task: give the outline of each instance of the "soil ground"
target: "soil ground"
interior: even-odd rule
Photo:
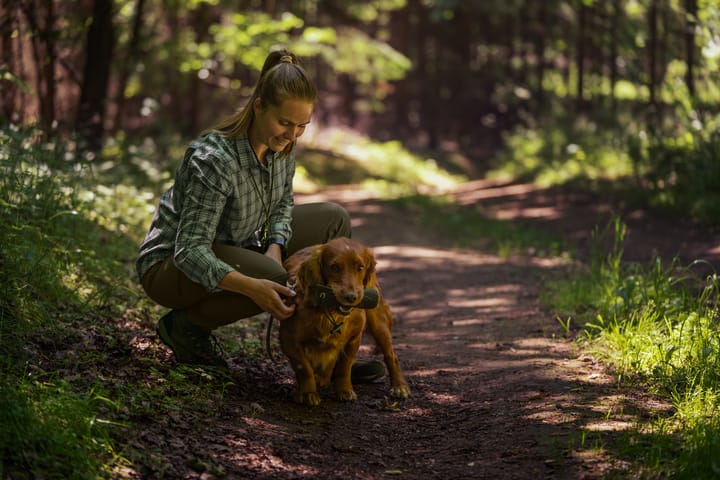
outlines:
[[[406,211],[349,188],[337,187],[313,196],[298,196],[297,203],[334,199],[350,210],[354,220],[354,237],[374,248],[378,261],[379,281],[395,313],[394,344],[412,391],[410,399],[397,402],[390,398],[388,381],[356,386],[357,403],[338,403],[327,390],[319,407],[311,408],[292,403],[293,373],[286,364],[232,357],[232,378],[242,388],[225,398],[219,413],[209,420],[200,420],[188,431],[189,419],[150,427],[144,432],[135,432],[139,443],[156,446],[168,463],[162,471],[145,471],[142,478],[319,479],[596,479],[613,472],[625,478],[627,465],[614,444],[637,419],[662,415],[669,407],[642,393],[621,390],[599,362],[578,350],[574,341],[563,338],[560,324],[540,303],[537,293],[546,274],[562,267],[557,260],[528,255],[504,258],[476,251],[453,248],[453,239],[416,224]],[[720,264],[720,234],[684,222],[656,218],[644,211],[627,211],[599,198],[517,184],[504,185],[479,180],[465,185],[455,196],[462,203],[482,202],[486,213],[505,219],[523,219],[541,228],[559,232],[582,249],[595,225],[603,224],[611,214],[620,214],[628,225],[626,258],[643,260],[656,253],[667,259],[677,255],[684,261],[701,258]],[[370,338],[359,351],[361,360],[374,356]]]

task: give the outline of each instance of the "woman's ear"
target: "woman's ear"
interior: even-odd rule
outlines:
[[[252,105],[254,113],[256,113],[262,110],[263,110],[263,102],[261,98],[257,97],[258,98],[255,98]]]

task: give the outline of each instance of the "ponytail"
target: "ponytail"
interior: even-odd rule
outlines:
[[[233,115],[221,121],[202,133],[217,132],[231,139],[247,132],[254,119],[253,105],[256,99],[260,99],[264,108],[271,106],[279,106],[285,99],[297,99],[315,103],[317,96],[316,90],[296,55],[285,49],[281,49],[270,52],[264,63],[257,83],[250,98],[243,108]],[[288,155],[296,142],[292,141],[281,153],[283,157]]]

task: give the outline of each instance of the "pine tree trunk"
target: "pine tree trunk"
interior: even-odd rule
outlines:
[[[101,148],[104,129],[105,110],[110,73],[110,67],[114,48],[114,32],[112,20],[113,12],[113,0],[94,0],[92,21],[88,30],[86,56],[79,104],[76,122],[76,130],[83,142],[81,148],[85,148],[91,151],[97,151]]]

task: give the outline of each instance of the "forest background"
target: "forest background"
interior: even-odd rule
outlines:
[[[1,119],[15,125],[37,124],[51,137],[78,140],[77,151],[98,153],[106,140],[116,148],[115,162],[132,163],[128,148],[138,137],[154,144],[161,158],[174,162],[178,155],[168,155],[167,148],[184,145],[194,134],[241,106],[269,49],[285,44],[302,56],[320,91],[320,103],[314,121],[315,132],[342,126],[380,141],[400,141],[404,147],[432,152],[429,156],[476,175],[486,171],[497,148],[521,138],[523,158],[511,173],[538,176],[548,163],[563,164],[558,182],[575,178],[612,179],[631,175],[656,202],[708,219],[717,215],[717,165],[697,165],[683,157],[716,132],[715,112],[720,94],[716,78],[720,48],[718,41],[718,4],[714,0],[502,1],[279,1],[167,0],[48,2],[3,0],[0,36]],[[585,144],[593,135],[602,149]]]
[[[364,186],[436,214],[435,221],[458,239],[481,234],[471,228],[477,212],[444,215],[448,205],[440,194],[469,179],[487,178],[609,194],[623,203],[685,218],[711,230],[720,223],[720,83],[720,0],[365,0],[126,0],[0,0],[0,274],[9,280],[0,285],[0,357],[2,361],[0,452],[7,477],[24,470],[41,477],[69,478],[67,472],[113,472],[144,459],[98,422],[85,423],[86,418],[141,419],[148,401],[117,400],[76,369],[99,365],[119,350],[113,316],[145,323],[151,310],[131,284],[133,255],[159,192],[166,188],[188,142],[201,130],[243,106],[268,50],[283,45],[301,56],[321,95],[311,127],[302,140],[306,160],[298,169],[298,191],[318,191],[334,176],[351,183],[359,179],[337,158],[358,160],[373,179]],[[634,368],[642,378],[664,375],[665,395],[695,403],[695,422],[684,421],[702,473],[720,449],[717,419],[720,349],[717,339],[717,275],[713,276],[693,305],[703,323],[702,341],[691,347],[670,344],[658,349],[663,358],[637,354],[621,368]],[[575,326],[595,321],[593,335],[606,328],[629,340],[630,328],[619,320],[619,313],[638,324],[630,309],[653,303],[679,305],[680,301],[646,301],[639,271],[621,272],[618,249],[610,251],[609,266],[590,264],[604,278],[592,277],[582,299],[593,307],[553,306],[572,315],[559,322],[569,336]],[[681,450],[675,437],[668,448],[656,443],[653,469],[675,471],[663,463]],[[663,311],[658,320],[658,343],[678,326]],[[594,288],[607,280],[615,293],[604,308]],[[144,394],[152,401],[169,392],[135,388],[132,399]],[[193,379],[172,378],[173,388],[189,390]],[[90,359],[73,350],[78,341],[92,346]],[[655,269],[655,276],[673,279],[674,270]],[[598,325],[598,308],[615,321]],[[519,248],[537,248],[535,236]]]

